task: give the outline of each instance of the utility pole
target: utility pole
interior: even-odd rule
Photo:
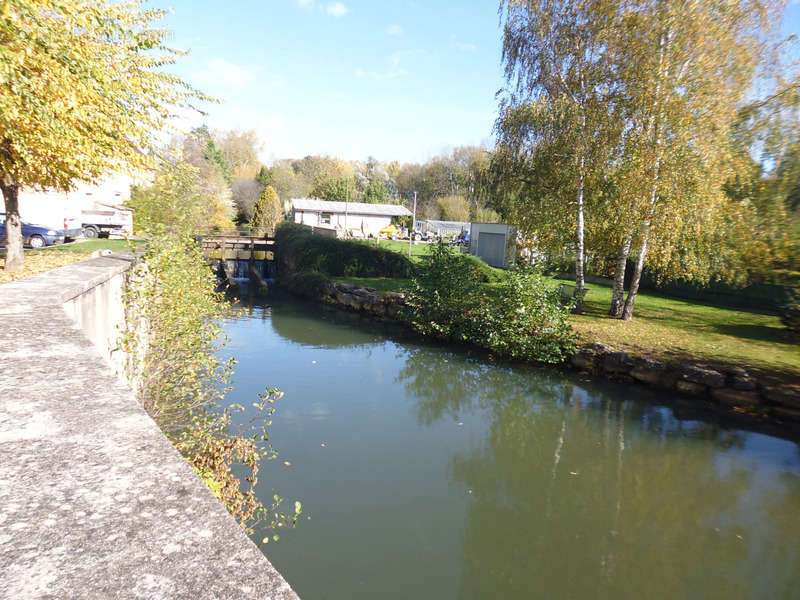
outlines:
[[[346,179],[346,192],[345,211],[344,234],[344,239],[348,239],[348,230],[347,226],[348,214],[349,190],[349,176]]]
[[[415,234],[415,222],[416,218],[417,198],[417,193],[418,192],[414,191],[414,201],[412,217],[412,221],[411,225],[409,229],[409,246],[408,255],[409,259],[411,259],[413,239]]]

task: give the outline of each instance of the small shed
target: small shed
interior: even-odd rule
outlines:
[[[411,212],[402,205],[346,202],[337,202],[306,198],[300,198],[291,200],[292,206],[292,221],[315,227],[328,228],[340,231],[359,231],[366,237],[372,236],[377,237],[380,230],[391,223],[394,217],[411,216]]]
[[[472,223],[470,229],[469,253],[478,257],[488,264],[495,267],[508,267],[514,265],[516,252],[516,229],[512,226],[500,223]]]

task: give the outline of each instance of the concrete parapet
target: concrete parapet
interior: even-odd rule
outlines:
[[[19,600],[40,598],[267,599],[296,599],[297,595],[246,535],[143,410],[128,387],[111,370],[116,321],[123,315],[119,290],[130,259],[114,255],[64,267],[42,275],[0,286],[0,453],[0,598]]]

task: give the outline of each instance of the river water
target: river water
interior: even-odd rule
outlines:
[[[266,386],[283,390],[271,428],[271,441],[281,454],[262,468],[258,492],[267,501],[277,492],[290,502],[301,499],[305,510],[295,530],[280,530],[281,540],[262,549],[304,600],[413,599],[648,598],[800,598],[800,449],[795,442],[727,426],[707,416],[675,408],[668,397],[640,387],[629,387],[548,370],[498,364],[484,356],[431,345],[363,319],[290,298],[275,297],[268,303],[240,307],[224,326],[231,340],[224,353],[239,360],[229,401],[249,405]]]

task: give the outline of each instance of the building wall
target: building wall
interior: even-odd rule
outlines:
[[[505,254],[504,265],[492,265],[507,267],[513,265],[515,261],[516,245],[516,231],[514,227],[505,224],[491,223],[471,223],[469,252],[473,255],[480,256],[478,251],[479,245],[480,233],[497,234],[503,235],[506,239]]]
[[[365,237],[372,236],[377,237],[380,230],[392,222],[392,218],[388,216],[367,215],[359,214],[331,213],[330,223],[323,223],[321,217],[322,213],[307,211],[295,210],[294,217],[294,222],[316,227],[328,227],[342,229],[348,229],[362,231]]]

